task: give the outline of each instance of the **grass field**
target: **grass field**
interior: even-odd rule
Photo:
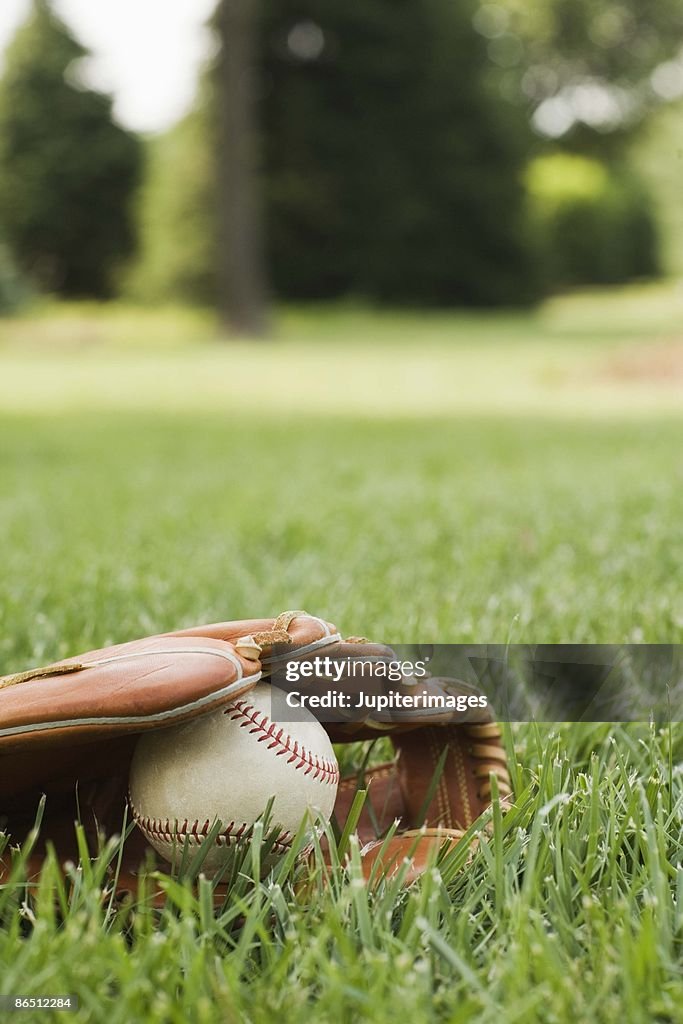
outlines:
[[[680,642],[683,631],[680,573],[683,562],[683,293],[672,285],[557,300],[534,316],[400,316],[353,309],[289,311],[278,320],[278,338],[264,345],[211,345],[213,327],[202,314],[66,306],[0,325],[0,673],[184,624],[303,608],[333,620],[346,632],[390,642]],[[210,913],[207,893],[170,885],[168,906],[159,916],[140,907],[115,910],[99,899],[97,871],[74,873],[66,914],[54,916],[55,879],[47,877],[36,907],[24,906],[20,882],[0,890],[0,992],[79,992],[84,1004],[77,1019],[117,1021],[319,1020],[324,1021],[683,1021],[683,734],[679,724],[661,732],[643,726],[519,726],[513,731],[519,805],[480,842],[469,865],[462,850],[408,892],[391,883],[369,894],[353,864],[324,886],[316,870],[307,895],[295,884],[305,869],[287,864],[269,881],[251,884],[252,863],[221,914]]]

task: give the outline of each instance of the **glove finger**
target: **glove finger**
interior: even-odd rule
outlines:
[[[342,638],[333,624],[302,611],[286,611],[274,618],[262,618],[232,621],[195,626],[165,634],[177,637],[205,637],[227,641],[234,644],[242,654],[252,646],[247,641],[254,641],[253,650],[259,653],[265,677],[271,671],[273,647],[277,646],[284,655],[296,648],[301,657],[339,642]]]
[[[390,878],[405,869],[404,884],[409,885],[434,864],[440,854],[451,852],[462,838],[464,833],[460,830],[435,828],[407,831],[386,841],[378,840],[367,845],[361,852],[363,874],[366,880],[376,884],[384,878]]]
[[[394,763],[390,762],[367,770],[361,775],[355,775],[342,779],[339,784],[334,810],[335,819],[343,827],[349,814],[357,792],[362,789],[366,791],[366,798],[356,827],[356,831],[362,843],[370,842],[385,834],[395,822],[405,822],[406,810]]]
[[[406,810],[407,824],[466,829],[491,805],[490,773],[496,776],[500,795],[505,798],[512,793],[506,754],[499,727],[495,723],[465,724],[428,727],[392,736],[392,743],[398,754],[396,768]]]
[[[105,657],[92,652],[56,665],[0,679],[0,750],[67,742],[127,732],[138,732],[181,721],[225,704],[251,689],[260,678],[260,665],[240,658],[230,644],[195,637],[191,642],[178,638],[154,638],[126,645]]]

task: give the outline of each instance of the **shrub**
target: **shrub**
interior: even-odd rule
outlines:
[[[567,153],[557,153],[536,158],[529,166],[527,176],[531,220],[538,237],[548,287],[582,284],[610,284],[655,274],[658,269],[658,247],[654,213],[646,190],[634,174],[622,165],[611,166],[594,159]]]

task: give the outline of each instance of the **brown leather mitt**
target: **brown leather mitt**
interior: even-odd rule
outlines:
[[[234,701],[288,659],[307,659],[322,651],[336,659],[361,659],[370,663],[392,659],[391,648],[342,638],[332,624],[301,612],[286,612],[274,619],[253,619],[200,626],[99,650],[40,669],[0,679],[0,827],[20,842],[32,826],[42,792],[48,796],[41,837],[54,843],[63,858],[75,859],[73,821],[78,815],[95,847],[97,834],[119,832],[124,815],[130,760],[140,733],[189,719]],[[425,711],[424,716],[396,722],[343,722],[326,725],[333,743],[346,743],[389,735],[397,755],[396,760],[341,782],[335,814],[342,826],[358,788],[368,788],[368,797],[357,830],[366,845],[365,866],[376,875],[397,869],[407,854],[412,862],[409,879],[419,873],[436,848],[456,840],[490,803],[490,771],[496,775],[502,796],[511,793],[500,732],[493,721],[453,724],[452,718]],[[130,875],[150,850],[137,830],[126,842],[125,884],[135,884]],[[462,688],[465,684],[430,679],[426,685],[432,689]],[[398,834],[383,846],[380,838],[397,820]],[[42,850],[37,847],[32,866],[39,867]],[[359,684],[356,678],[340,682],[347,687]],[[427,829],[416,837],[415,828]]]
[[[368,793],[356,830],[363,845],[363,864],[366,875],[377,878],[400,869],[406,857],[410,862],[405,881],[414,879],[441,849],[454,844],[491,804],[491,774],[495,775],[500,798],[507,804],[513,795],[501,731],[489,708],[456,715],[425,703],[423,708],[404,714],[394,711],[388,716],[371,712],[360,720],[321,722],[335,745],[389,738],[396,758],[368,770],[347,775],[340,783],[335,808],[335,820],[342,829],[358,790]],[[338,686],[351,695],[362,689],[382,687],[373,677],[373,665],[397,659],[392,648],[357,637],[343,639],[337,634],[303,645],[291,628],[290,611],[275,621],[232,624],[243,628],[248,625],[256,644],[267,643],[261,658],[264,676],[281,683],[280,667],[289,660],[309,660],[320,652],[339,664],[362,661],[367,667],[341,679]],[[470,697],[480,692],[462,681],[437,677],[425,679],[418,688],[424,697],[439,694]],[[226,635],[226,623],[184,630],[172,636],[207,636],[236,639],[234,632]],[[398,822],[394,836],[385,844],[382,837]],[[309,689],[321,680],[308,679]]]
[[[31,829],[42,794],[47,796],[40,842],[53,842],[62,858],[76,859],[74,820],[81,820],[93,850],[99,835],[120,832],[125,813],[130,763],[139,734],[194,718],[238,699],[263,677],[260,655],[267,657],[275,640],[306,652],[338,644],[341,639],[333,624],[295,611],[275,618],[223,623],[134,641],[98,650],[45,667],[0,678],[0,830],[11,834],[12,841],[21,842]],[[133,869],[143,859],[148,847],[136,830],[126,845],[126,866]],[[44,846],[36,848],[32,864],[39,868]]]
[[[499,795],[506,805],[512,792],[500,727],[492,721],[437,725],[416,725],[411,730],[398,725],[389,736],[396,755],[394,760],[341,780],[335,810],[339,820],[345,819],[358,789],[366,789],[367,797],[358,824],[358,833],[364,845],[362,852],[365,874],[378,873],[377,860],[381,858],[379,874],[396,872],[407,857],[411,861],[406,880],[410,881],[420,873],[438,851],[459,841],[464,833],[491,804],[491,773],[496,777]],[[381,838],[394,822],[399,822],[396,833],[386,846]]]
[[[368,794],[356,829],[363,845],[363,862],[366,875],[380,876],[398,871],[406,857],[411,861],[405,880],[414,879],[440,849],[456,842],[491,804],[491,774],[495,775],[500,798],[507,804],[512,794],[501,730],[488,708],[454,716],[452,712],[435,708],[424,701],[425,707],[405,714],[394,711],[388,716],[369,712],[362,720],[321,722],[335,744],[373,741],[386,736],[394,747],[395,758],[374,768],[345,776],[339,786],[334,816],[342,829],[357,792],[362,789]],[[288,660],[309,660],[319,652],[339,663],[361,661],[367,664],[365,671],[341,679],[338,685],[348,694],[379,685],[372,679],[373,665],[396,660],[392,648],[357,637],[342,639],[338,634],[302,645],[290,628],[292,611],[274,621],[232,624],[249,628],[257,644],[267,643],[261,658],[264,676],[280,682],[279,668]],[[437,694],[473,696],[480,692],[464,682],[438,677],[425,679],[418,688],[425,697]],[[226,635],[226,623],[184,630],[172,636],[207,636],[236,639],[234,632]],[[397,821],[397,831],[387,844],[382,839]],[[309,689],[320,680],[309,679]]]

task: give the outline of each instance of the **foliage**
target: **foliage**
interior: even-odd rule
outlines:
[[[125,290],[135,297],[155,301],[171,298],[178,301],[209,303],[215,299],[214,262],[214,177],[205,103],[200,105],[168,132],[147,142],[143,183],[137,200],[138,252],[126,275]]]
[[[359,7],[335,0],[291,4],[291,0],[279,0],[267,6],[264,118],[266,178],[269,201],[271,270],[277,290],[286,296],[315,297],[351,292],[383,300],[447,305],[507,303],[531,299],[534,288],[521,218],[523,198],[519,172],[527,140],[523,122],[489,85],[483,48],[471,25],[472,5],[436,0],[420,3],[374,0]],[[319,52],[305,48],[317,40]]]
[[[630,154],[632,162],[648,186],[657,212],[657,219],[662,242],[662,261],[665,271],[683,277],[683,190],[680,183],[683,178],[683,100],[665,107],[650,119],[635,142]]]
[[[539,294],[523,219],[521,170],[528,142],[525,120],[491,87],[481,41],[471,26],[471,6],[436,0],[420,3],[373,0],[358,7],[336,0],[292,4],[291,0],[274,0],[266,6],[261,32],[263,60],[262,141],[269,272],[278,296],[306,299],[352,294],[382,301],[431,305],[527,303]],[[134,287],[142,294],[188,294],[201,301],[207,294],[215,221],[210,178],[212,105],[202,98],[199,111],[165,141],[151,161],[142,202],[143,260],[133,273]]]
[[[82,85],[82,70],[86,52],[53,14],[47,0],[35,0],[30,18],[19,31],[6,53],[5,71],[0,86],[0,229],[20,268],[41,288],[68,294],[106,295],[112,290],[116,266],[129,251],[133,242],[128,207],[138,168],[138,146],[133,137],[111,122],[111,99]]]
[[[489,56],[501,67],[511,93],[536,109],[549,100],[559,100],[564,129],[559,124],[557,134],[565,134],[574,144],[602,150],[615,145],[605,136],[623,135],[639,125],[661,98],[652,87],[650,77],[659,64],[678,57],[683,41],[683,8],[677,0],[661,0],[651,5],[637,0],[520,0],[499,0],[481,5],[476,24],[488,41]]]
[[[0,316],[15,312],[24,302],[28,296],[28,287],[18,272],[7,246],[0,242]]]
[[[622,166],[613,167],[585,157],[560,152],[537,158],[529,167],[527,177],[532,217],[537,226],[544,250],[544,267],[552,286],[619,283],[635,277],[654,275],[658,268],[656,227],[650,198],[636,177]]]

